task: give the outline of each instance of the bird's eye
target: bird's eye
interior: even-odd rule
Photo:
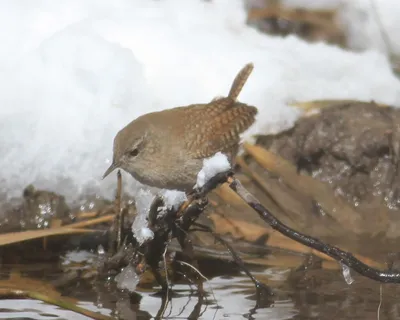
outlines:
[[[129,152],[129,156],[134,157],[136,157],[138,155],[139,151],[136,147],[135,149],[134,149]]]

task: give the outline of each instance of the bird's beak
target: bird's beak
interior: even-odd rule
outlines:
[[[106,177],[113,171],[118,167],[118,164],[114,162],[110,165],[110,166],[105,172],[103,175],[102,179],[104,179]]]

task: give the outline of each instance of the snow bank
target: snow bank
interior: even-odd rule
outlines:
[[[252,127],[247,136],[257,132],[275,132],[292,125],[298,114],[286,105],[287,101],[329,98],[376,100],[383,103],[400,104],[400,83],[392,74],[384,56],[375,52],[351,53],[323,44],[310,45],[294,37],[281,38],[266,36],[245,25],[246,16],[241,0],[189,1],[170,0],[158,1],[126,0],[72,0],[65,3],[33,0],[28,3],[24,1],[0,2],[0,38],[3,48],[0,52],[0,150],[1,154],[0,191],[10,196],[19,195],[23,187],[32,182],[39,188],[49,188],[63,193],[72,201],[81,193],[89,191],[112,197],[116,182],[115,175],[101,181],[101,176],[110,163],[113,137],[120,128],[141,114],[175,106],[209,101],[216,96],[227,94],[233,78],[245,63],[254,62],[255,68],[239,99],[257,106],[260,110],[256,125]],[[124,176],[125,190],[134,194],[138,187],[132,178]]]

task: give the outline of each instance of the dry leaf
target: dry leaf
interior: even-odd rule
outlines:
[[[0,235],[0,246],[26,241],[34,239],[42,238],[51,236],[84,233],[99,232],[96,230],[86,229],[82,228],[85,227],[111,221],[114,217],[114,215],[109,215],[97,218],[79,222],[60,227],[51,228],[47,229],[33,230],[18,232],[5,233]]]

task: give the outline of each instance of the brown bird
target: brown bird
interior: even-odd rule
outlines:
[[[197,174],[202,168],[204,159],[212,156],[219,151],[226,154],[232,166],[238,150],[240,139],[240,134],[249,128],[255,120],[258,108],[236,101],[236,100],[254,67],[250,62],[240,70],[233,82],[228,96],[216,98],[209,103],[184,106],[146,114],[139,117],[120,130],[114,139],[113,154],[113,162],[104,174],[103,179],[116,168],[120,168],[131,174],[134,178],[143,184],[153,187],[178,190],[188,192],[192,191],[197,179]]]

